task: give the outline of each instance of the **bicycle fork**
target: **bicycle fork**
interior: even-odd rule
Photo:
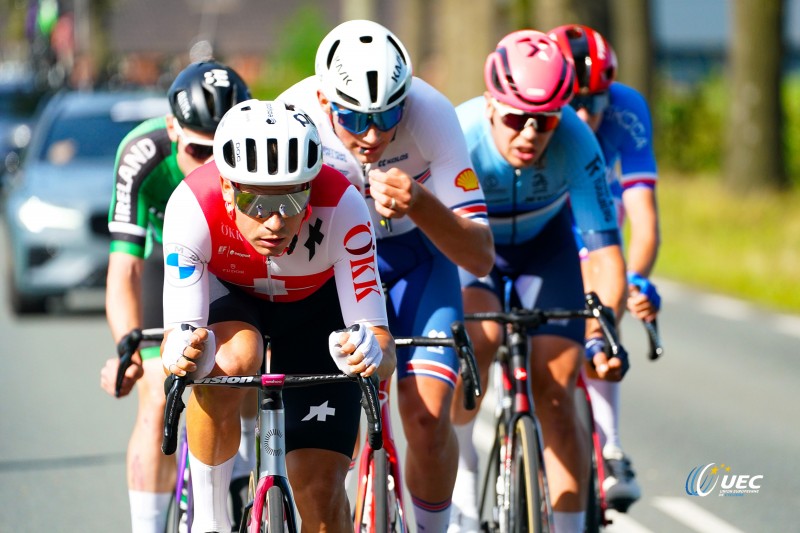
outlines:
[[[256,462],[258,470],[258,483],[256,487],[253,501],[249,503],[243,515],[248,517],[248,532],[252,526],[258,528],[259,519],[264,514],[267,492],[272,486],[280,486],[284,497],[283,507],[286,529],[291,532],[297,531],[297,521],[294,512],[294,500],[292,491],[289,483],[284,454],[285,446],[285,431],[284,408],[281,390],[267,388],[259,390],[259,416],[255,432],[257,445],[256,450]]]

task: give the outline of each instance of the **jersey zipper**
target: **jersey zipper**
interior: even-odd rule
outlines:
[[[267,256],[266,260],[267,278],[267,291],[269,295],[270,301],[273,302],[274,300],[274,292],[272,283],[271,272],[271,258]]]
[[[516,244],[517,222],[517,189],[521,180],[521,169],[514,169],[515,177],[512,187],[512,227],[511,244]]]

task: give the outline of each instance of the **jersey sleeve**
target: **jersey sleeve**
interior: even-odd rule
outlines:
[[[333,262],[335,280],[343,318],[347,326],[357,323],[373,326],[388,326],[384,295],[378,270],[376,247],[376,237],[369,213],[363,198],[354,186],[349,186],[339,201],[332,219],[332,236],[328,245],[328,252]]]
[[[430,178],[422,182],[441,202],[452,210],[459,216],[471,219],[483,224],[488,224],[487,210],[484,194],[472,165],[463,132],[454,108],[447,98],[422,80],[415,78],[412,85],[415,89],[413,108],[409,110],[413,115],[409,118],[410,130],[424,158],[430,162]]]
[[[209,312],[209,276],[208,265],[211,255],[211,238],[208,224],[197,199],[186,184],[182,183],[176,188],[167,205],[164,221],[164,287],[163,291],[164,327],[168,329],[186,323],[199,327],[207,327]]]
[[[577,229],[587,248],[591,251],[621,242],[613,199],[607,182],[605,161],[600,147],[594,134],[588,126],[569,109],[565,109],[563,116],[563,130],[559,128],[559,135],[563,141],[564,149],[560,155],[569,179],[569,197]]]
[[[652,124],[650,113],[646,100],[639,92],[629,87],[624,87],[622,94],[622,105],[611,119],[617,121],[622,131],[619,153],[621,172],[620,180],[624,190],[634,187],[643,187],[654,188],[657,181],[657,171],[653,145]]]

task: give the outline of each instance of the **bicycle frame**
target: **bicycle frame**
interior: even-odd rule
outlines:
[[[398,531],[404,532],[408,531],[403,494],[403,483],[398,451],[395,444],[391,426],[390,391],[390,380],[385,380],[380,382],[378,394],[383,432],[383,450],[375,450],[369,443],[365,443],[360,455],[358,471],[358,483],[355,504],[354,523],[355,531],[359,532],[365,523],[372,526],[371,531],[377,530],[381,511],[385,508],[387,516],[387,524],[397,523]],[[375,501],[376,493],[374,488],[376,463],[378,454],[383,454],[387,478],[387,501],[385,507]]]
[[[382,429],[375,386],[371,379],[343,374],[323,375],[305,375],[261,374],[246,376],[219,376],[193,380],[170,375],[165,382],[167,401],[162,451],[166,454],[173,454],[177,445],[177,430],[180,414],[185,406],[182,400],[183,389],[188,385],[239,387],[259,387],[259,416],[256,432],[256,462],[257,482],[251,484],[251,496],[253,500],[246,505],[243,511],[243,519],[240,525],[240,533],[259,533],[268,493],[274,486],[281,490],[283,510],[279,513],[284,519],[287,532],[293,533],[297,531],[296,507],[290,485],[285,460],[285,424],[282,392],[284,388],[357,380],[362,390],[362,405],[367,414],[369,443],[374,449],[382,448]],[[279,529],[283,532],[283,524]]]
[[[404,505],[402,476],[398,451],[395,445],[391,428],[390,389],[390,380],[380,382],[379,397],[383,427],[383,450],[378,451],[368,444],[363,447],[360,454],[354,522],[355,532],[382,533],[389,530],[403,532],[409,531]],[[480,382],[472,346],[462,322],[456,321],[451,326],[452,338],[412,337],[394,337],[396,347],[419,346],[452,347],[456,352],[460,362],[460,372],[462,376],[465,408],[472,410],[476,405],[476,398],[481,395]],[[384,482],[386,486],[386,501],[380,501]],[[385,482],[375,478],[386,474]],[[383,466],[381,462],[385,459],[385,471],[378,472]],[[385,513],[386,519],[380,518]]]

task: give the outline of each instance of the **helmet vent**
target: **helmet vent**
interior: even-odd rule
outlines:
[[[359,102],[357,100],[343,92],[337,89],[337,95],[342,99],[351,104],[355,106],[359,106]]]
[[[298,168],[298,142],[297,138],[290,138],[288,148],[289,152],[288,171],[291,173],[295,173]]]
[[[276,175],[278,171],[278,140],[274,138],[268,138],[267,141],[268,165],[268,173],[271,175]]]
[[[402,98],[406,91],[406,88],[404,84],[400,89],[393,94],[387,101],[387,105],[393,103],[399,99]]]
[[[372,36],[370,35],[364,35],[359,38],[360,42],[367,44],[372,42],[373,40]]]
[[[367,78],[370,96],[370,101],[374,104],[377,100],[377,89],[378,75],[377,71],[368,71],[366,74]]]
[[[307,168],[313,168],[316,164],[319,158],[319,145],[314,142],[309,140],[307,153],[308,157]]]
[[[407,64],[406,58],[400,45],[391,36],[387,36],[387,39],[392,45],[396,50],[399,57],[400,57],[404,64],[408,65]]]
[[[245,140],[245,148],[247,163],[247,168],[248,172],[256,172],[257,168],[257,158],[256,151],[255,140],[249,138]]]
[[[229,141],[224,144],[222,149],[223,153],[223,157],[226,163],[233,168],[237,167],[236,166],[233,150],[233,141]]]
[[[332,45],[328,53],[326,61],[326,67],[330,69],[335,53],[339,46],[341,42],[340,40],[336,40]]]

